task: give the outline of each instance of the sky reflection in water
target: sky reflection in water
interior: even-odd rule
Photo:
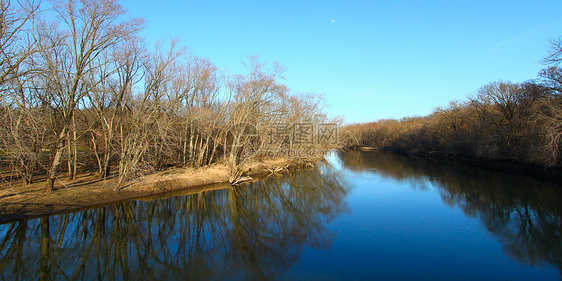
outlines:
[[[367,152],[349,151],[331,155],[328,164],[296,169],[283,176],[272,176],[246,186],[232,187],[195,194],[185,193],[162,199],[129,201],[86,211],[0,225],[0,270],[2,278],[13,280],[46,279],[195,279],[201,280],[234,279],[344,280],[388,279],[509,280],[559,280],[562,262],[560,189],[556,186],[526,178],[487,171],[446,162],[399,156],[386,152]]]

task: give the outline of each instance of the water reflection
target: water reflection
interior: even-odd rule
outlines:
[[[231,279],[273,279],[298,260],[304,246],[320,249],[330,246],[334,234],[326,229],[327,222],[348,210],[345,198],[350,189],[340,174],[328,165],[321,165],[316,167],[294,170],[288,175],[282,177],[274,176],[249,185],[156,200],[129,201],[82,212],[17,222],[0,226],[0,270],[2,278],[7,280],[56,279],[111,279],[144,280],[148,279],[173,280],[195,279],[200,280]]]
[[[479,218],[484,225],[500,242],[505,252],[518,261],[536,265],[550,264],[557,267],[562,274],[562,203],[562,191],[560,186],[539,181],[526,177],[504,174],[449,162],[394,155],[390,152],[376,151],[372,152],[346,151],[339,154],[344,167],[353,171],[373,173],[396,180],[412,182],[414,187],[422,188],[437,187],[444,202],[450,206],[458,206],[466,215]]]

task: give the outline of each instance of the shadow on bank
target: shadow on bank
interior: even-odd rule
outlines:
[[[549,264],[557,267],[562,275],[562,203],[562,188],[554,184],[536,180],[532,178],[496,172],[464,165],[454,162],[398,155],[388,151],[345,151],[338,153],[344,167],[355,172],[368,171],[389,179],[410,182],[412,187],[424,189],[433,186],[439,189],[443,202],[452,207],[458,206],[467,216],[479,218],[484,226],[500,241],[505,252],[520,262],[535,265]]]
[[[261,279],[273,279],[287,269],[299,259],[304,246],[320,249],[330,246],[334,234],[326,229],[326,223],[349,209],[345,200],[350,189],[341,175],[329,166],[323,164],[312,168],[291,169],[289,174],[274,176],[244,186],[227,188],[195,194],[152,200],[129,201],[82,212],[22,221],[0,226],[0,270],[2,278],[7,280],[54,279],[110,279],[141,280],[149,279],[172,280]]]

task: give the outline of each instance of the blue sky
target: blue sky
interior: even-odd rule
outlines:
[[[520,82],[535,78],[539,70],[544,67],[538,61],[548,53],[548,39],[562,35],[562,0],[510,1],[302,1],[180,1],[126,0],[121,2],[131,16],[144,17],[147,22],[143,35],[152,42],[163,39],[176,38],[194,54],[209,59],[227,73],[242,73],[244,69],[241,62],[247,55],[257,55],[265,62],[277,61],[287,67],[285,84],[294,92],[317,92],[325,95],[331,116],[344,116],[347,122],[367,122],[385,118],[397,118],[430,114],[436,106],[445,106],[452,100],[463,100],[486,84],[499,79]]]

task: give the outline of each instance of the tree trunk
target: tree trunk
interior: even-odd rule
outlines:
[[[109,175],[110,171],[111,150],[111,141],[108,141],[108,143],[106,147],[106,152],[105,150],[104,158],[103,169],[101,175],[104,179]]]
[[[91,132],[91,139],[93,147],[92,148],[97,161],[98,166],[98,170],[99,176],[103,178],[103,172],[102,164],[99,153],[98,151],[96,142],[94,132]]]
[[[77,143],[77,128],[76,123],[75,116],[74,113],[72,117],[73,127],[73,139],[72,143],[73,151],[73,160],[72,167],[73,165],[72,178],[70,179],[76,179],[77,177],[77,160],[78,156]]]
[[[72,180],[73,179],[72,170],[73,172],[72,165],[72,152],[71,141],[70,132],[67,132],[67,136],[66,136],[69,145],[67,146],[68,152],[67,164],[68,168],[67,170],[68,176],[68,180]]]
[[[67,127],[66,125],[62,130],[58,137],[57,145],[56,150],[48,177],[45,186],[45,191],[49,192],[54,190],[54,183],[58,169],[61,163],[62,154],[64,149],[64,144],[66,135]]]
[[[189,150],[189,156],[190,166],[193,166],[193,139],[194,137],[193,124],[191,124],[190,129],[190,133]]]
[[[188,124],[186,124],[185,131],[185,138],[183,144],[183,161],[182,166],[186,165],[187,163],[187,141],[189,133],[188,128]]]
[[[106,121],[105,117],[104,119],[104,123],[106,127],[106,131],[104,139],[105,146],[105,150],[104,154],[103,163],[102,169],[100,174],[103,179],[105,179],[110,173],[110,164],[112,153],[112,148],[114,136],[117,133],[113,131],[114,125],[114,117],[112,117],[110,121]]]

